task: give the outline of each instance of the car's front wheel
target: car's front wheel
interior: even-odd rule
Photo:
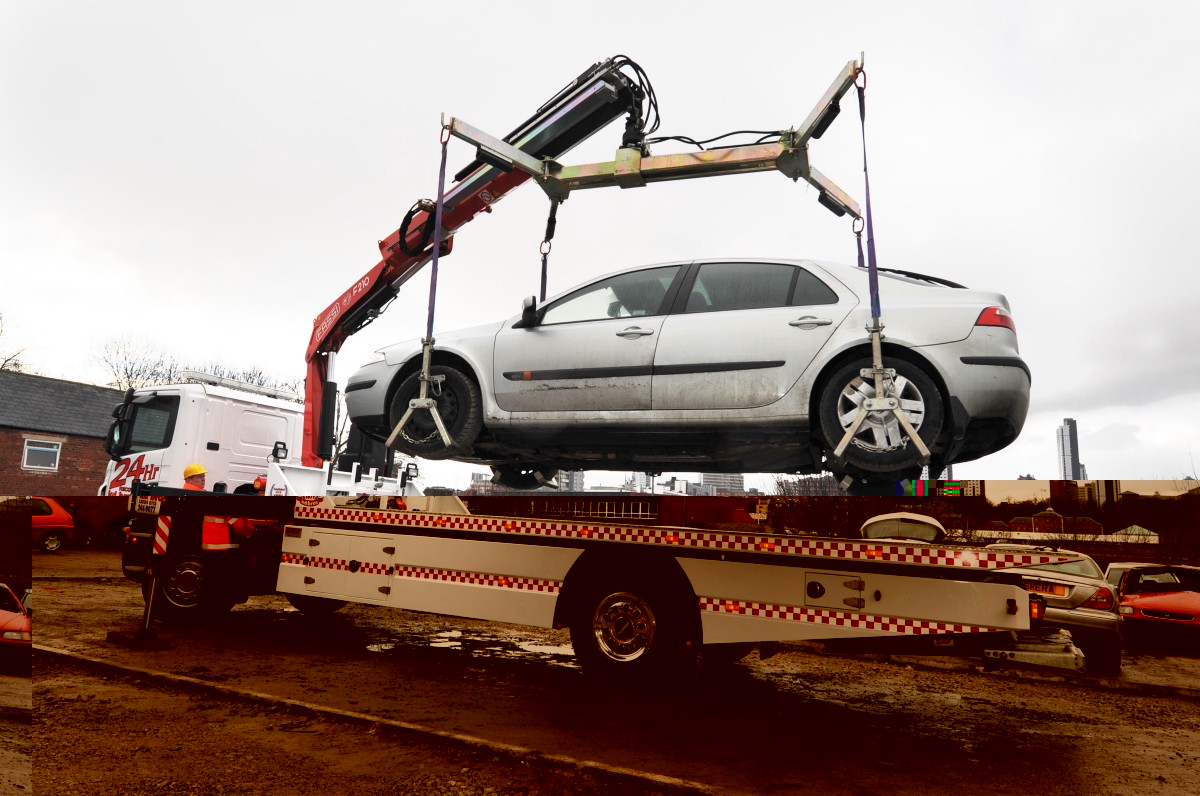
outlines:
[[[498,465],[492,467],[494,483],[516,490],[532,490],[549,484],[558,473],[557,469],[546,467],[539,468],[533,467],[522,467],[515,465]]]
[[[432,365],[429,375],[442,378],[430,385],[428,394],[434,401],[438,414],[453,443],[448,448],[441,437],[431,412],[426,409],[415,409],[392,445],[395,449],[407,455],[431,459],[447,459],[470,454],[475,440],[482,428],[482,408],[479,388],[474,379],[452,365]],[[415,372],[404,379],[396,392],[390,407],[389,418],[393,428],[409,409],[410,402],[420,396],[420,372]]]
[[[857,430],[845,452],[845,464],[834,464],[833,469],[846,471],[854,475],[876,476],[903,473],[920,464],[920,453],[892,411],[870,411]],[[870,358],[860,358],[847,363],[824,382],[820,395],[819,410],[821,430],[831,455],[855,420],[866,400],[877,397],[873,379],[864,378],[861,370],[873,367]],[[943,428],[944,408],[940,393],[932,378],[919,366],[906,360],[893,357],[885,360],[884,366],[895,370],[895,378],[884,381],[885,397],[896,398],[911,424],[928,448],[932,446]]]

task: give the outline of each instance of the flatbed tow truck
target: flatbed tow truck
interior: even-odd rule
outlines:
[[[332,612],[349,602],[542,627],[568,628],[576,655],[585,671],[608,677],[685,671],[698,662],[739,660],[758,645],[764,658],[780,641],[869,641],[873,651],[929,651],[981,657],[997,665],[1041,665],[1082,669],[1083,657],[1070,643],[1030,647],[1023,635],[1037,629],[1045,607],[1041,597],[1022,588],[1021,567],[1071,560],[1075,553],[992,550],[901,540],[872,540],[773,533],[755,521],[764,504],[753,499],[694,498],[686,517],[745,518],[744,530],[657,523],[683,515],[666,495],[648,512],[649,501],[630,498],[618,516],[601,517],[569,495],[539,498],[558,507],[555,518],[485,514],[505,504],[451,496],[222,498],[185,496],[177,490],[154,489],[131,496],[133,519],[122,558],[125,576],[142,584],[146,607],[141,636],[153,638],[153,618],[216,615],[253,594],[281,593],[304,613]],[[208,551],[200,545],[202,523],[227,516],[249,518],[255,532],[238,547]]]

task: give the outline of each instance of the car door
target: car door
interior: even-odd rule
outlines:
[[[665,321],[655,354],[652,405],[655,410],[691,410],[742,409],[767,405],[780,399],[794,385],[858,300],[845,286],[817,275],[816,271],[788,263],[737,262],[701,262],[686,295],[675,301],[675,310]]]
[[[496,336],[493,379],[497,406],[508,412],[594,412],[651,408],[651,372],[668,297],[683,265],[669,265],[631,271],[603,278],[555,300],[540,311],[538,323],[525,329],[506,324]]]

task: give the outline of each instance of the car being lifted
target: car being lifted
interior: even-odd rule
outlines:
[[[438,381],[431,395],[454,444],[446,447],[429,412],[415,412],[401,432],[392,432],[419,393],[423,346],[418,339],[386,348],[347,381],[346,400],[351,420],[362,431],[409,455],[490,464],[500,484],[527,489],[550,480],[559,469],[696,470],[727,472],[833,472],[876,479],[916,477],[921,457],[891,412],[870,411],[839,463],[830,455],[876,387],[864,370],[872,366],[871,349],[861,330],[871,321],[867,270],[808,260],[733,258],[668,263],[620,271],[566,292],[540,306],[530,297],[519,315],[497,323],[438,335],[431,373]],[[1015,326],[1005,296],[914,274],[881,271],[889,306],[883,352],[894,373],[885,384],[934,456],[932,467],[975,459],[1007,446],[1021,431],[1029,404],[1030,371],[1019,355]]]

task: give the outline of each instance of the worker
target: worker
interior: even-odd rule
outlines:
[[[184,490],[193,491],[205,491],[206,470],[200,463],[193,463],[184,468]]]

